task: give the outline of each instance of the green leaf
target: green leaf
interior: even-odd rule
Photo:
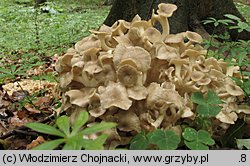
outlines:
[[[197,134],[197,131],[195,129],[191,128],[186,128],[183,133],[183,136],[185,140],[189,141],[193,141]]]
[[[25,124],[25,126],[32,129],[33,130],[43,133],[57,136],[64,137],[65,137],[65,134],[63,133],[59,130],[51,126],[45,124],[34,122],[30,123]]]
[[[216,28],[219,24],[220,23],[216,21],[215,23],[214,21],[214,25]]]
[[[55,140],[43,143],[32,149],[33,150],[52,150],[59,146],[61,144],[66,140],[63,139],[57,139]]]
[[[250,139],[236,139],[237,146],[239,149],[243,149],[243,147],[248,148],[246,149],[250,150]]]
[[[182,135],[183,135],[185,145],[190,149],[195,150],[207,150],[209,149],[208,145],[212,145],[215,144],[214,140],[212,139],[210,134],[207,131],[203,130],[199,130],[198,133],[195,129],[191,128],[186,128],[183,133]]]
[[[0,67],[0,72],[1,72],[8,75],[12,75],[12,73],[8,70]]]
[[[106,130],[107,129],[109,129],[114,127],[118,124],[111,122],[100,122],[102,123],[95,124],[92,126],[88,128],[87,128],[80,132],[80,134],[86,135],[95,133]]]
[[[81,142],[81,141],[83,138],[79,136],[75,136],[77,137],[72,137],[68,138],[68,139],[66,143],[63,148],[63,150],[80,150],[82,149]]]
[[[184,141],[185,144],[189,149],[194,150],[209,150],[209,147],[203,144],[195,142],[189,142],[185,140]]]
[[[215,92],[209,90],[207,96],[207,103],[210,104],[223,104],[223,103],[219,97],[217,96]]]
[[[59,129],[63,131],[65,134],[65,135],[69,136],[70,132],[70,125],[69,118],[68,117],[64,115],[64,116],[59,117],[56,121],[56,123]]]
[[[207,145],[214,145],[215,143],[215,141],[213,140],[208,132],[204,130],[199,130],[198,133],[198,139],[202,141],[201,142]]]
[[[239,21],[242,20],[238,17],[234,15],[230,14],[225,14],[224,16],[233,20]]]
[[[149,140],[148,140],[146,135],[145,132],[142,132],[138,134],[131,140],[130,149],[133,150],[143,150],[147,149],[148,145],[150,144]]]
[[[205,100],[204,99],[203,94],[200,92],[194,92],[196,93],[192,93],[191,98],[192,101],[197,104],[206,104]]]
[[[150,143],[152,144],[156,144],[159,148],[161,150],[173,150],[177,149],[178,146],[180,142],[181,141],[179,137],[174,131],[170,130],[165,131],[158,129],[147,135],[148,138]]]
[[[101,135],[95,139],[90,141],[89,143],[85,143],[85,150],[102,150],[104,149],[103,145],[108,137],[108,136],[107,134],[103,134]]]
[[[15,74],[16,68],[16,66],[15,65],[11,65],[10,67],[12,75],[14,72]]]
[[[72,129],[73,129],[71,134],[74,135],[78,132],[78,131],[88,120],[89,116],[87,112],[85,111],[81,111],[83,112],[80,112],[73,125]]]
[[[221,107],[214,105],[216,106],[212,105],[209,105],[208,108],[209,112],[208,110],[208,116],[206,117],[214,117],[221,111]]]
[[[198,105],[196,109],[197,113],[201,116],[204,117],[210,117],[210,115],[209,108],[207,104],[203,104],[205,105]]]
[[[191,99],[193,102],[198,104],[197,108],[196,109],[198,114],[203,117],[213,117],[217,115],[220,111],[221,109],[222,108],[216,105],[221,104],[223,103],[219,97],[212,91],[208,91],[207,97],[205,100],[202,93],[200,92],[196,92],[191,95]]]

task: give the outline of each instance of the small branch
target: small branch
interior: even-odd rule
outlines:
[[[1,136],[0,135],[0,139],[4,140],[5,139],[17,134],[22,134],[32,136],[38,136],[38,134],[34,132],[28,132],[23,130],[29,129],[25,126],[19,126],[21,127],[17,127],[17,128],[12,130]],[[45,123],[48,122],[56,117],[55,116],[53,113],[52,115],[51,115],[40,121],[37,122],[41,123]],[[60,113],[62,114],[65,112]]]

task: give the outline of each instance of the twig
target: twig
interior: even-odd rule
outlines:
[[[21,127],[17,127],[17,128],[12,130],[1,136],[0,135],[0,139],[2,139],[2,140],[12,136],[16,134],[21,134],[35,136],[34,132],[29,134],[27,134],[29,133],[23,130],[29,129],[25,126],[19,126]],[[53,114],[49,116],[42,120],[38,121],[40,123],[45,123],[53,119],[54,117],[55,119],[55,114]],[[61,114],[64,113],[63,111]]]

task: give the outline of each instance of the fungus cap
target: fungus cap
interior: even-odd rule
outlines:
[[[171,17],[173,13],[173,12],[177,10],[177,6],[173,4],[160,3],[158,6],[159,10],[158,8],[157,12],[160,16],[161,15],[168,17]]]
[[[125,87],[120,83],[109,82],[109,84],[105,87],[103,92],[100,93],[100,100],[101,104],[105,110],[106,109],[113,107],[116,107],[124,110],[128,110],[131,106],[132,105],[132,101],[128,98],[128,95]]]
[[[189,40],[190,41],[197,43],[202,43],[203,39],[202,39],[201,35],[197,34],[199,33],[188,31],[186,31],[186,36]]]

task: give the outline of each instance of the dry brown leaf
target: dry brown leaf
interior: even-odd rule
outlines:
[[[44,138],[42,136],[38,136],[36,140],[34,140],[29,144],[26,146],[26,149],[29,150],[39,145],[40,144],[44,143],[45,142],[46,142]]]

